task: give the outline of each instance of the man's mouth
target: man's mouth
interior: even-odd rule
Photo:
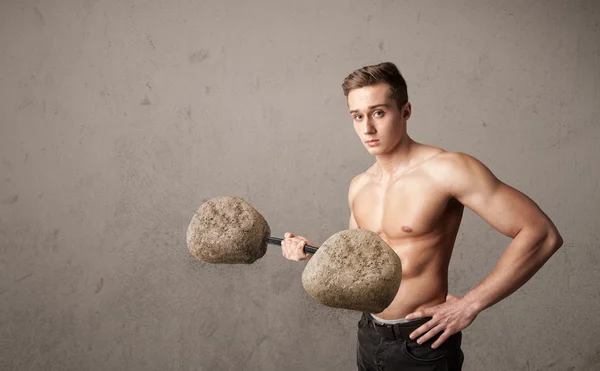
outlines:
[[[378,144],[379,142],[379,140],[377,139],[371,139],[373,140],[369,140],[365,141],[366,144],[370,146],[374,146]]]

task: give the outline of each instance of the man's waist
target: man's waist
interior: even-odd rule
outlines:
[[[386,320],[379,318],[369,313],[363,313],[363,320],[379,334],[386,339],[397,340],[397,339],[408,340],[411,333],[425,323],[429,321],[432,317],[420,318],[422,319],[408,320],[404,319]]]
[[[386,324],[390,325],[399,324],[408,324],[419,321],[419,319],[413,320],[409,320],[405,318],[393,319],[384,319],[379,317],[374,314],[371,313],[370,316],[373,317],[373,320],[381,324]]]

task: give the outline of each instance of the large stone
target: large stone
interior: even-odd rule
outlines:
[[[192,218],[187,231],[187,245],[192,255],[203,262],[232,264],[241,263],[249,264],[264,256],[268,245],[263,240],[270,236],[270,229],[264,217],[242,198],[233,196],[219,196],[211,199],[202,204]]]
[[[389,245],[374,232],[357,229],[338,232],[325,241],[307,264],[302,275],[302,283],[307,293],[321,303],[329,307],[342,308],[372,313],[380,313],[391,304],[397,293],[400,285],[402,273],[401,261],[398,256]]]

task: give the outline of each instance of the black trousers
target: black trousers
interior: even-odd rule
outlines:
[[[431,345],[437,339],[439,335],[422,344],[418,344],[416,340],[412,340],[406,336],[429,320],[429,318],[406,324],[397,324],[387,328],[376,326],[370,314],[364,313],[358,323],[357,358],[358,371],[402,371],[406,370],[425,371],[461,371],[464,355],[461,349],[462,332],[453,335],[436,349],[432,349]]]

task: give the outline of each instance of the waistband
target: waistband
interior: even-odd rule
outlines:
[[[370,315],[374,318],[375,321],[380,323],[387,324],[392,324],[407,323],[411,323],[419,320],[408,320],[404,318],[391,320],[382,319],[371,313]]]
[[[431,319],[431,317],[422,318],[408,322],[403,322],[392,324],[384,323],[379,321],[370,314],[368,313],[363,313],[362,318],[368,326],[372,327],[378,334],[384,338],[392,340],[410,340],[409,336],[412,332]]]

